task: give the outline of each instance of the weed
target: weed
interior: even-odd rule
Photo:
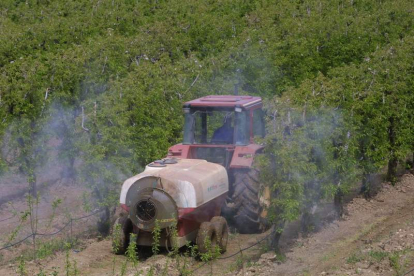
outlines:
[[[396,251],[396,252],[391,253],[391,255],[389,257],[390,266],[394,269],[398,276],[399,275],[400,275],[402,271],[402,268],[400,262],[401,256],[401,252]]]
[[[218,245],[213,246],[212,243],[211,239],[209,237],[205,237],[204,243],[207,250],[205,253],[201,253],[200,255],[200,259],[204,262],[210,262],[210,275],[213,275],[213,261],[217,259],[220,255],[220,249]]]
[[[400,258],[404,256],[408,253],[411,252],[411,249],[406,249],[399,251],[395,251],[391,253],[392,254],[388,256],[388,258],[390,262],[390,266],[394,269],[398,276],[403,274],[404,266],[408,264],[407,263],[401,264],[402,260],[401,259],[403,258]]]
[[[354,264],[359,262],[363,260],[364,259],[362,255],[359,253],[353,253],[352,255],[347,258],[346,263],[349,264]]]
[[[56,240],[52,240],[39,243],[38,244],[37,253],[36,251],[37,258],[42,259],[43,259],[55,253],[56,252],[61,250],[68,246],[72,248],[79,242],[75,239],[71,241]]]
[[[69,257],[69,253],[70,245],[68,242],[65,246],[66,247],[66,251],[65,266],[66,276],[70,276],[70,271],[71,265]]]
[[[59,198],[55,200],[52,203],[52,213],[50,217],[46,226],[46,231],[48,231],[49,230],[52,223],[56,215],[56,210],[62,202],[62,199]]]
[[[238,255],[234,264],[234,265],[231,266],[230,270],[234,271],[234,270],[238,271],[239,270],[243,267],[243,263],[244,261],[242,256],[240,255]]]
[[[262,254],[270,251],[271,250],[270,243],[268,242],[264,242],[259,244],[259,249]]]
[[[281,252],[278,252],[276,255],[276,259],[277,261],[282,263],[286,262],[287,258],[285,254]]]
[[[368,252],[369,257],[374,261],[377,262],[381,262],[381,261],[389,256],[389,253],[384,251],[378,251],[372,250]]]
[[[153,265],[151,265],[149,271],[148,270],[147,276],[154,276],[154,269]]]
[[[198,246],[196,245],[188,245],[188,246],[190,249],[190,256],[194,258],[196,258],[198,255]]]
[[[187,267],[188,265],[188,259],[189,253],[190,255],[189,248],[190,245],[187,241],[186,247],[186,251],[184,252],[183,263],[181,267],[179,267],[180,276],[181,275],[189,275],[189,272]]]
[[[132,262],[133,266],[136,268],[138,264],[138,258],[136,253],[137,249],[137,246],[136,241],[137,237],[136,234],[132,233],[130,235],[130,242],[127,249],[126,256],[127,254],[127,259]]]
[[[18,275],[21,276],[27,276],[27,272],[24,258],[23,257],[22,255],[19,259],[18,271]]]
[[[79,274],[78,267],[77,269],[77,264],[76,260],[73,260],[73,276],[78,276]]]
[[[53,239],[55,240],[51,240],[42,242],[37,242],[36,254],[36,258],[41,259],[43,259],[59,251],[66,250],[67,245],[71,248],[80,244],[78,239],[61,240]],[[29,249],[22,251],[22,257],[27,261],[33,260],[34,258],[33,250]]]
[[[92,208],[91,201],[91,196],[90,192],[83,192],[82,197],[83,204],[82,204],[84,211],[88,213],[91,212]]]
[[[127,258],[123,264],[122,263],[120,275],[123,276],[126,274],[127,264],[128,264],[128,260]]]
[[[40,272],[37,274],[35,275],[38,276],[46,276],[45,272],[41,269],[43,268],[40,268]]]
[[[168,275],[168,271],[169,259],[167,259],[166,262],[165,266],[162,272],[162,276],[167,276]]]
[[[122,228],[121,230],[121,225],[122,224],[118,223],[115,226],[115,228],[112,234],[112,246],[113,252],[118,252],[118,249],[119,251],[121,245],[120,243],[120,239],[122,232],[121,234]]]
[[[26,222],[30,215],[30,211],[28,210],[26,211],[21,213],[20,217],[19,218],[19,225],[13,230],[9,236],[8,241],[9,243],[13,241],[16,237],[22,227],[23,223]]]
[[[170,240],[172,244],[172,252],[168,255],[172,256],[176,256],[178,253],[179,249],[178,238],[177,221],[174,221],[170,227],[168,229]]]
[[[217,245],[213,247],[211,241],[208,237],[206,237],[204,242],[206,246],[207,252],[203,253],[200,254],[200,259],[205,262],[206,262],[217,259],[220,254],[220,249]]]
[[[161,233],[161,229],[158,220],[155,220],[155,225],[153,230],[152,233],[153,238],[152,249],[153,254],[156,255],[159,253],[160,241]]]
[[[253,261],[250,260],[246,263],[246,267],[251,267],[258,266],[258,264]]]
[[[57,267],[52,267],[52,271],[50,275],[53,276],[58,276]]]
[[[298,247],[303,247],[304,245],[304,243],[299,241],[296,243],[297,248]]]

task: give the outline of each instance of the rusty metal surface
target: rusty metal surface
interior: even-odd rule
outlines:
[[[230,168],[249,168],[253,165],[254,158],[258,151],[262,150],[263,146],[255,144],[251,144],[247,146],[236,146],[232,159],[230,163]]]

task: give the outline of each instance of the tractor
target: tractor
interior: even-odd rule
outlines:
[[[207,251],[205,244],[207,238],[210,244],[218,245],[223,253],[226,249],[228,232],[228,223],[240,233],[257,233],[265,231],[268,227],[266,209],[270,195],[270,191],[260,184],[257,170],[253,166],[256,155],[261,153],[263,146],[255,143],[255,137],[264,137],[265,131],[261,98],[252,96],[228,95],[212,95],[186,102],[183,106],[185,117],[183,139],[182,143],[170,147],[166,158],[149,163],[143,172],[125,181],[122,187],[120,202],[124,211],[114,224],[114,228],[121,229],[116,241],[117,247],[116,253],[124,253],[129,242],[129,233],[137,234],[137,246],[149,246],[153,243],[152,231],[157,227],[161,229],[160,244],[168,249],[175,244],[180,247],[191,241],[198,245],[200,252]],[[171,234],[173,224],[176,228],[178,233],[174,238]]]

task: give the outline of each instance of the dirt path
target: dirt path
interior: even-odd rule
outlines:
[[[231,235],[228,250],[221,259],[198,268],[202,263],[181,254],[178,261],[167,257],[167,252],[140,261],[136,269],[130,266],[127,267],[125,275],[134,275],[137,271],[141,271],[142,275],[147,275],[151,269],[154,275],[180,275],[176,266],[186,267],[188,271],[194,271],[192,275],[303,275],[395,275],[407,271],[414,262],[412,249],[414,245],[414,175],[404,175],[399,183],[394,187],[385,183],[376,197],[369,201],[362,198],[355,198],[347,206],[347,216],[343,219],[329,224],[319,231],[306,238],[292,238],[292,233],[287,233],[282,237],[283,251],[287,258],[282,262],[271,253],[267,253],[260,258],[263,253],[263,245],[255,246],[243,252],[243,259],[247,260],[243,266],[240,254],[231,258],[227,258],[241,249],[252,245],[266,235]],[[79,248],[73,249],[68,253],[72,271],[75,263],[79,275],[121,275],[122,267],[126,260],[125,256],[116,256],[111,253],[111,244],[110,240],[87,239],[82,241]],[[29,275],[36,275],[41,269],[49,274],[55,270],[60,275],[65,275],[67,260],[65,252],[61,252],[36,263],[31,262],[25,265]],[[0,275],[16,275],[17,263],[0,267]]]
[[[81,248],[84,250],[75,249],[69,250],[69,260],[73,270],[74,262],[80,275],[120,275],[122,270],[122,265],[126,262],[126,257],[114,255],[111,251],[111,241],[108,239],[97,242],[95,238],[83,241]],[[182,251],[179,260],[181,268],[186,263],[188,271],[194,271],[194,275],[209,275],[212,268],[215,275],[216,272],[227,273],[240,269],[237,262],[237,256],[221,260],[205,265],[202,261],[197,261],[190,257],[185,257]],[[164,270],[168,268],[168,275],[179,275],[176,260],[167,257],[168,252],[161,252],[161,254],[143,260],[139,260],[138,270],[144,275],[152,268],[157,272],[155,275],[162,275]],[[36,263],[30,262],[25,265],[29,275],[35,275],[41,271],[56,272],[60,275],[65,275],[66,271],[67,259],[66,252],[62,252]],[[227,252],[219,257],[225,258],[234,254],[240,249],[254,244],[267,233],[259,235],[231,235]],[[243,252],[246,259],[259,257],[263,250],[259,245]],[[14,263],[7,266],[0,267],[0,275],[15,275],[18,264]],[[129,262],[125,275],[134,275],[136,271]]]

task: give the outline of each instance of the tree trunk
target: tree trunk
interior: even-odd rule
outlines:
[[[339,190],[335,193],[334,198],[334,205],[335,211],[338,217],[340,218],[342,217],[344,213],[343,202],[343,193]]]
[[[285,222],[283,221],[284,222],[280,222],[273,225],[272,231],[270,237],[270,246],[271,250],[278,252],[279,250],[279,243],[283,230]]]
[[[414,152],[413,150],[412,156],[411,169],[411,173],[414,174]]]
[[[397,170],[398,160],[395,153],[396,145],[396,138],[394,123],[394,118],[390,116],[389,121],[390,125],[388,129],[388,137],[390,145],[390,149],[391,157],[388,162],[388,166],[387,179],[389,181],[394,185],[396,182]]]
[[[371,198],[371,188],[370,175],[366,173],[363,173],[362,181],[362,185],[361,188],[360,193],[363,194],[364,198],[367,199]]]
[[[388,163],[387,180],[391,182],[392,185],[396,185],[395,184],[397,180],[397,170],[398,160],[394,157],[388,161]]]

